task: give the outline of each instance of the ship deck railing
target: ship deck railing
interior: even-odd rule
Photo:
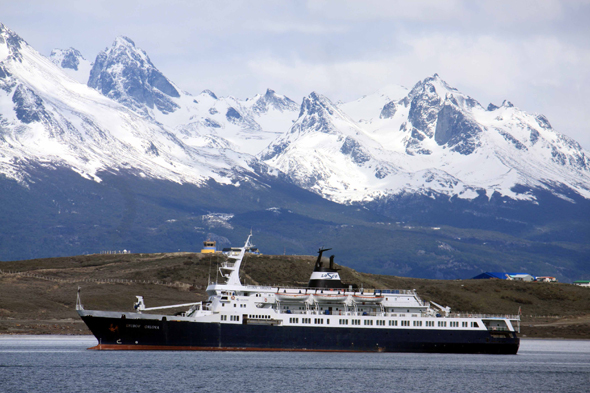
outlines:
[[[246,285],[246,290],[263,290],[276,289],[276,293],[297,294],[301,293],[304,294],[332,294],[339,293],[347,295],[360,295],[358,294],[368,295],[383,296],[396,294],[409,295],[414,295],[416,294],[414,290],[400,289],[367,289],[359,288],[350,290],[347,288],[336,289],[303,287],[284,287],[275,285],[271,286],[265,286]]]
[[[427,316],[426,314],[416,313],[399,313],[383,312],[361,311],[354,312],[354,311],[333,311],[328,313],[324,310],[317,311],[315,310],[311,310],[307,311],[303,310],[291,310],[291,312],[287,312],[290,310],[281,310],[279,314],[298,315],[307,315],[330,316],[341,316],[364,317],[368,316],[387,317],[422,317]]]
[[[244,285],[244,289],[245,287],[247,291],[259,291],[257,290],[266,291],[274,289],[272,288],[277,288],[277,286],[259,285]]]
[[[423,318],[427,317],[452,319],[457,318],[501,319],[520,320],[520,315],[505,315],[483,314],[453,313],[448,316],[446,316],[439,314],[434,315],[427,313],[404,313],[392,312],[356,311],[333,310],[327,314],[325,310],[280,310],[279,314],[302,315],[342,316],[361,317],[392,317],[415,318]]]
[[[516,320],[520,320],[520,315],[508,314],[490,314],[470,313],[451,313],[448,318],[464,318],[468,317],[470,318],[493,319],[503,319]]]

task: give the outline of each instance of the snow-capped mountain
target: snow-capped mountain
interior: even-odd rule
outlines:
[[[366,189],[377,180],[396,170],[386,162],[382,161],[383,151],[377,142],[370,138],[358,124],[337,107],[327,98],[314,92],[303,100],[299,116],[288,133],[281,136],[259,155],[268,164],[286,174],[295,183],[302,187],[339,202],[354,200],[359,189]]]
[[[51,53],[49,59],[55,64],[64,70],[65,73],[73,79],[81,83],[85,84],[87,83],[92,66],[91,62],[85,59],[77,49],[71,48],[65,50],[59,49],[54,49]]]
[[[252,111],[260,116],[274,111],[282,113],[286,112],[299,111],[299,105],[289,98],[285,96],[276,94],[274,90],[268,88],[264,95],[257,95],[251,100],[246,100],[251,103],[250,108]]]
[[[140,176],[200,184],[212,178],[220,183],[231,183],[253,172],[249,164],[255,161],[254,157],[226,149],[190,146],[179,139],[171,130],[147,117],[139,115],[95,90],[68,77],[61,68],[32,48],[16,34],[0,24],[0,112],[1,116],[0,141],[0,173],[23,182],[27,181],[27,166],[33,164],[54,167],[68,167],[86,177],[100,181],[99,172],[127,170]],[[159,86],[174,88],[153,72],[151,78]],[[106,77],[98,85],[106,89]],[[159,96],[154,101],[166,102]]]
[[[96,58],[88,80],[88,86],[96,89],[106,96],[113,99],[138,112],[147,111],[155,109],[163,113],[173,112],[180,107],[170,99],[180,97],[179,90],[153,65],[145,51],[137,48],[132,40],[126,37],[121,36],[116,38],[112,46],[99,53]]]
[[[111,46],[98,54],[88,80],[88,86],[95,88],[104,95],[120,103],[142,115],[150,118],[174,130],[176,136],[189,146],[196,147],[228,148],[234,151],[251,154],[256,154],[272,141],[277,135],[289,127],[296,116],[298,105],[286,97],[278,95],[270,89],[262,96],[257,96],[252,99],[241,101],[232,97],[219,97],[209,90],[205,90],[200,94],[195,96],[183,91],[156,68],[145,51],[136,46],[132,40],[126,37],[118,37]]]
[[[544,116],[526,113],[507,102],[486,108],[433,75],[410,88],[390,86],[352,102],[337,104],[315,92],[302,99],[301,105],[271,89],[248,100],[219,96],[207,89],[196,95],[184,91],[155,67],[147,54],[123,36],[97,56],[92,67],[76,49],[54,50],[49,59],[40,54],[16,34],[0,24],[0,189],[0,214],[3,218],[0,243],[12,246],[1,250],[0,258],[20,259],[121,249],[154,252],[193,248],[197,239],[220,236],[242,242],[240,231],[258,230],[271,252],[305,253],[327,241],[342,246],[348,262],[368,271],[431,277],[465,278],[483,266],[472,261],[474,253],[492,269],[525,269],[520,266],[548,266],[560,271],[563,277],[579,278],[588,272],[586,247],[536,246],[537,242],[573,241],[585,245],[590,229],[586,219],[590,211],[590,162],[587,152],[572,140],[556,132]],[[473,228],[489,231],[493,245],[487,245]],[[227,217],[227,225],[217,226],[205,217]],[[402,221],[419,222],[420,230],[405,229]],[[385,241],[401,234],[409,245]],[[539,249],[547,253],[537,265]],[[395,255],[398,260],[384,261],[383,256]],[[525,253],[529,264],[520,265]],[[441,242],[454,245],[440,249]]]
[[[517,191],[516,186],[524,186],[526,190],[537,189],[547,190],[565,198],[557,189],[568,188],[586,198],[590,198],[590,160],[587,153],[574,141],[555,131],[544,116],[528,114],[505,101],[502,106],[484,108],[475,100],[461,93],[435,75],[417,83],[405,96],[393,99],[379,108],[374,103],[382,104],[383,92],[337,107],[325,98],[314,93],[304,100],[299,117],[289,132],[274,142],[259,156],[268,164],[284,172],[299,185],[337,202],[365,202],[402,194],[439,195],[469,199],[478,197],[482,192],[489,197],[495,193],[515,199],[535,200],[534,193]],[[357,122],[346,115],[344,111],[356,114]],[[357,115],[375,114],[371,119],[362,119]]]
[[[270,89],[248,100],[217,96],[208,89],[195,96],[183,91],[154,66],[148,55],[129,38],[119,37],[95,58],[86,87],[72,79],[71,71],[80,76],[89,64],[76,49],[54,50],[50,59],[44,58],[13,32],[2,26],[1,69],[2,97],[2,171],[17,177],[16,163],[31,160],[69,166],[91,178],[102,170],[124,167],[137,172],[178,181],[201,183],[209,178],[228,183],[236,171],[245,173],[260,164],[252,155],[284,174],[297,185],[339,203],[366,202],[402,194],[439,195],[469,199],[485,194],[489,197],[495,193],[515,199],[534,200],[534,193],[517,191],[516,186],[543,190],[571,189],[585,198],[590,198],[590,161],[586,152],[575,142],[553,130],[546,117],[525,113],[509,103],[485,108],[476,101],[451,87],[436,74],[419,82],[409,91],[401,87],[391,86],[352,102],[336,105],[326,97],[312,92],[300,105]]]

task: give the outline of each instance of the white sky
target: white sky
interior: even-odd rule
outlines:
[[[0,21],[46,56],[55,48],[75,47],[90,61],[119,35],[127,36],[148,53],[155,66],[184,90],[196,94],[208,88],[218,95],[246,98],[262,92],[268,87],[297,101],[314,90],[325,95],[335,102],[352,100],[391,84],[410,86],[436,72],[452,86],[473,97],[486,107],[489,101],[499,105],[505,98],[523,110],[546,115],[556,130],[574,138],[590,150],[590,0],[522,0],[464,1],[457,0],[269,1],[250,0],[166,1],[145,0],[137,1],[59,1],[0,0]]]

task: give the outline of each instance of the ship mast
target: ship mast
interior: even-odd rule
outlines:
[[[252,232],[251,232],[242,248],[240,248],[240,253],[236,256],[230,256],[228,261],[222,262],[220,268],[219,266],[219,271],[222,277],[226,279],[225,284],[228,285],[233,285],[240,286],[242,285],[240,281],[239,272],[240,267],[246,251],[248,249],[251,247],[250,240],[252,236]]]

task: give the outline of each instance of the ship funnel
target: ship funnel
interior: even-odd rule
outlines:
[[[311,275],[308,285],[311,288],[326,288],[341,289],[346,287],[341,281],[338,271],[334,266],[334,254],[330,258],[330,262],[329,267],[324,267],[321,260],[323,252],[327,251],[332,249],[319,249],[317,258],[314,270]]]

